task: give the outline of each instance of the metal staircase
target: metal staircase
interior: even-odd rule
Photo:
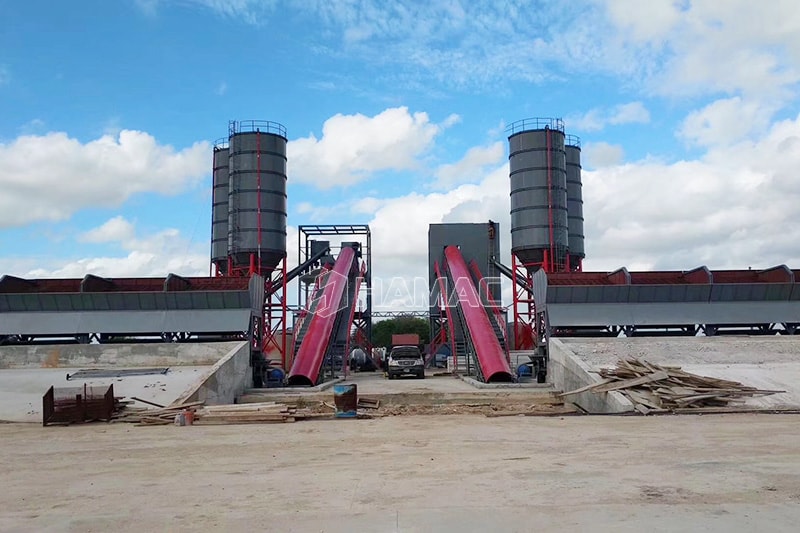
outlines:
[[[326,352],[325,358],[323,364],[323,371],[320,376],[320,381],[335,377],[338,372],[343,369],[343,366],[348,364],[349,354],[346,353],[348,344],[350,318],[352,307],[355,303],[357,291],[357,276],[351,274],[348,278],[347,291],[343,297],[347,299],[343,302],[338,302],[340,308],[337,312],[333,330]],[[324,372],[329,375],[324,377]]]
[[[325,276],[327,276],[327,270],[319,275],[309,307],[306,311],[301,321],[299,329],[294,336],[293,345],[293,360],[297,355],[298,351],[306,335],[310,325],[311,319],[319,304],[325,285]]]

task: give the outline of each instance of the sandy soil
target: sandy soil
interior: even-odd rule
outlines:
[[[310,421],[276,425],[142,428],[121,424],[47,428],[17,424],[0,425],[0,531],[381,531],[700,531],[795,531],[800,516],[800,418],[784,415],[728,415],[724,416],[638,417],[487,418],[479,416],[425,416],[356,420]]]

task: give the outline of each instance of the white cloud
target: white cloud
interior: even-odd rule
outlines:
[[[678,135],[689,143],[703,146],[726,145],[736,142],[748,137],[752,134],[762,134],[768,127],[775,109],[756,101],[747,101],[738,96],[730,98],[717,100],[698,110],[693,111],[686,117],[678,131]]]
[[[28,278],[78,278],[90,274],[111,277],[131,277],[164,276],[169,273],[174,273],[187,276],[207,276],[209,272],[209,259],[207,245],[194,244],[177,230],[169,228],[147,235],[139,235],[134,224],[123,217],[117,215],[100,226],[87,231],[77,237],[77,242],[100,244],[120,249],[124,254],[108,254],[98,257],[89,257],[74,259],[49,259],[47,268],[40,267],[23,270],[24,264],[5,264],[3,272],[19,275]]]
[[[198,142],[188,148],[177,150],[170,146],[160,144],[149,134],[140,131],[122,130],[118,136],[105,135],[93,141],[83,143],[61,132],[21,136],[7,144],[0,143],[0,186],[3,190],[0,200],[0,228],[18,226],[41,220],[54,221],[65,220],[81,208],[118,206],[133,195],[144,192],[177,194],[209,174],[210,145],[206,142]]]
[[[127,242],[133,239],[135,235],[135,228],[133,224],[120,215],[107,221],[98,227],[85,232],[79,236],[79,240],[90,243]]]
[[[434,174],[437,180],[433,187],[441,189],[447,189],[457,184],[472,182],[478,180],[482,175],[486,167],[496,165],[505,157],[505,148],[504,143],[499,141],[490,145],[470,148],[460,161],[453,163],[440,165]]]
[[[582,155],[581,162],[584,169],[598,168],[617,165],[621,163],[624,157],[624,151],[622,146],[603,142],[587,142],[582,147]]]
[[[652,90],[662,95],[722,93],[782,97],[800,78],[797,62],[800,57],[800,13],[792,0],[777,0],[756,4],[747,0],[730,0],[726,2],[711,0],[644,2],[632,0],[607,0],[606,5],[611,22],[615,27],[609,38],[647,49],[648,53],[640,59],[650,62],[649,79]]]
[[[633,39],[640,42],[664,40],[680,21],[681,15],[680,3],[673,0],[651,0],[647,2],[642,2],[638,0],[611,0],[606,2],[608,12],[612,20],[622,28],[630,32]]]
[[[637,101],[615,106],[609,109],[595,108],[582,115],[575,116],[565,119],[566,126],[568,130],[582,131],[586,132],[603,130],[607,125],[620,125],[636,123],[643,124],[650,122],[650,113],[642,102]]]
[[[387,109],[371,118],[361,114],[349,115],[338,114],[326,120],[323,126],[322,137],[318,139],[314,134],[290,141],[288,145],[289,171],[293,183],[310,183],[321,189],[352,185],[369,179],[372,173],[388,170],[411,170],[419,167],[421,158],[432,146],[435,138],[454,118],[449,118],[441,125],[432,123],[426,113],[410,113],[406,107]]]
[[[257,24],[261,22],[264,15],[269,14],[274,9],[276,2],[272,0],[135,0],[136,4],[142,12],[149,16],[155,16],[161,6],[166,4],[193,5],[207,9],[221,16],[238,19],[250,24]]]
[[[20,127],[20,133],[24,135],[29,135],[42,132],[45,130],[46,126],[45,122],[38,118],[34,118],[26,123]]]
[[[782,263],[800,264],[800,250],[792,230],[800,224],[800,216],[795,206],[800,202],[800,183],[795,178],[795,169],[800,163],[800,118],[775,124],[766,135],[756,142],[749,141],[713,148],[700,159],[669,164],[643,161],[584,173],[584,207],[587,241],[587,265],[593,268],[606,269],[625,264],[636,264],[652,268],[688,268],[702,263],[719,268],[764,267]]]

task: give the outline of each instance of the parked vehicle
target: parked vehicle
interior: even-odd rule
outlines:
[[[391,351],[388,357],[387,372],[388,379],[393,379],[397,377],[412,375],[420,379],[424,379],[425,375],[424,370],[424,358],[418,346],[396,346]]]

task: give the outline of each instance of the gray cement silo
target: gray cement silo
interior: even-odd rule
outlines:
[[[514,122],[508,127],[510,178],[512,253],[524,264],[533,269],[543,267],[553,270],[562,270],[566,261],[569,242],[565,140],[564,128],[561,119],[533,118]]]
[[[213,152],[213,166],[212,179],[213,183],[212,196],[212,219],[211,262],[216,265],[220,274],[227,274],[228,241],[229,203],[229,157],[228,138],[215,142]]]
[[[285,127],[280,124],[268,121],[234,121],[230,123],[229,152],[229,216],[228,247],[234,268],[256,267],[260,271],[271,271],[286,255],[287,197],[286,193],[287,175],[287,140]]]
[[[566,158],[567,199],[568,221],[568,241],[570,260],[570,270],[580,269],[582,261],[585,257],[583,204],[582,195],[581,158],[581,145],[579,137],[572,135],[566,135],[566,144],[565,148]]]

